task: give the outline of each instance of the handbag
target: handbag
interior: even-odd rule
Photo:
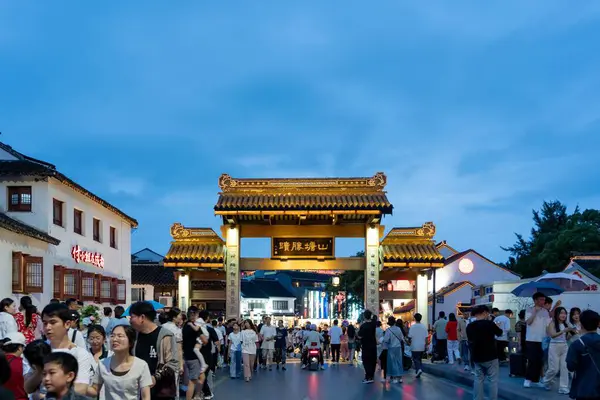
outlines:
[[[158,364],[157,369],[160,373],[160,378],[152,389],[153,393],[153,397],[175,397],[178,391],[177,390],[175,376],[175,372],[165,364]]]

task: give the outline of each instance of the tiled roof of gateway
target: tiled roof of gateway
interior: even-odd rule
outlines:
[[[171,228],[171,235],[175,241],[171,241],[171,246],[164,258],[164,262],[166,266],[176,266],[179,264],[205,264],[223,264],[224,258],[224,242],[211,228],[188,228],[179,223],[174,223]]]
[[[297,210],[304,211],[319,210],[323,211],[344,210],[380,211],[385,214],[390,214],[393,208],[383,190],[387,179],[383,173],[379,173],[370,178],[276,179],[235,179],[225,174],[220,177],[219,184],[222,191],[214,208],[216,213],[222,213],[230,211],[276,211]]]
[[[24,223],[18,220],[12,218],[5,214],[0,211],[0,227],[13,232],[31,237],[51,244],[56,245],[60,244],[60,240],[55,238],[40,230]]]
[[[162,265],[155,263],[141,264],[132,263],[131,268],[131,284],[144,284],[158,286],[176,285],[177,283],[174,277],[173,269],[163,267]]]
[[[86,189],[58,171],[54,165],[25,155],[13,149],[12,147],[0,142],[0,148],[18,159],[16,160],[4,160],[0,161],[0,176],[7,177],[23,176],[40,177],[46,178],[50,177],[56,179],[65,185],[98,203],[109,210],[117,214],[130,223],[134,228],[138,226],[138,222],[134,219],[98,196]]]

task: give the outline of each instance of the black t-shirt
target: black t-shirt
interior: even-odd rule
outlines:
[[[376,329],[376,325],[374,321],[369,321],[362,324],[359,330],[358,335],[360,338],[361,347],[365,348],[377,348]]]
[[[185,324],[182,330],[182,334],[183,342],[182,346],[183,350],[183,354],[184,360],[196,360],[197,358],[193,350],[197,342],[197,340],[200,335],[201,331],[195,331],[189,324]]]
[[[151,375],[155,374],[158,362],[158,357],[157,346],[159,334],[161,328],[157,327],[154,331],[146,334],[142,333],[138,333],[137,339],[137,343],[135,349],[135,356],[145,361],[148,365]]]
[[[330,336],[328,330],[324,330],[323,332],[324,344],[326,345],[330,344]]]
[[[477,320],[468,324],[466,329],[468,340],[471,346],[470,351],[473,363],[481,363],[491,361],[497,359],[498,357],[497,349],[495,344],[496,336],[502,335],[502,331],[492,320]]]
[[[203,345],[201,349],[201,353],[205,359],[205,360],[209,366],[213,367],[213,347],[216,346],[214,343],[219,341],[218,336],[214,328],[208,324],[205,326],[209,335],[208,342],[207,344]],[[216,347],[215,350],[216,353]]]

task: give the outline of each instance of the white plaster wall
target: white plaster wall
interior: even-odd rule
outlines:
[[[54,258],[54,246],[42,241],[8,231],[0,228],[0,275],[5,279],[0,279],[0,297],[10,297],[16,300],[20,299],[23,294],[12,293],[12,252],[20,252],[44,259],[44,282],[43,293],[30,294],[35,305],[39,308],[47,305],[52,297],[53,287],[53,274],[48,277],[45,265],[51,263]]]
[[[33,179],[18,181],[0,181],[0,210],[12,218],[16,219],[45,232],[48,232],[51,215],[51,202],[47,202],[48,196],[48,182],[42,181],[36,181]],[[32,212],[8,212],[8,186],[32,186]]]
[[[492,264],[475,253],[469,253],[462,258],[442,268],[436,270],[436,292],[452,283],[463,281],[469,281],[476,286],[486,284],[490,284],[496,281],[504,281],[519,280],[520,278],[516,275]],[[461,259],[468,259],[472,261],[474,265],[473,273],[465,274],[459,270],[459,263]],[[429,282],[429,292],[433,292],[433,283],[431,279]]]
[[[57,248],[56,263],[67,267],[80,269],[87,272],[100,273],[104,275],[126,280],[126,304],[130,303],[131,293],[129,289],[131,285],[131,226],[118,215],[107,209],[96,202],[75,191],[55,180],[50,180],[47,203],[51,205],[54,198],[63,202],[63,226],[54,225],[52,219],[52,208],[49,209],[49,231],[50,235],[62,241]],[[103,269],[84,263],[77,264],[70,254],[74,245],[79,245],[82,250],[96,252],[103,255],[105,262]],[[74,232],[74,208],[83,211],[83,230],[81,235]],[[100,242],[93,240],[93,217],[101,221]],[[109,231],[111,225],[117,229],[117,249],[110,247],[110,236]]]

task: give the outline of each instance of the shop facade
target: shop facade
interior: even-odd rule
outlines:
[[[131,229],[137,227],[137,221],[59,172],[54,165],[27,156],[0,142],[0,218],[3,222],[0,226],[0,274],[13,277],[0,282],[0,291],[14,298],[29,294],[37,306],[47,305],[52,297],[61,300],[72,297],[88,303],[103,304],[125,304],[129,302],[131,278]]]

